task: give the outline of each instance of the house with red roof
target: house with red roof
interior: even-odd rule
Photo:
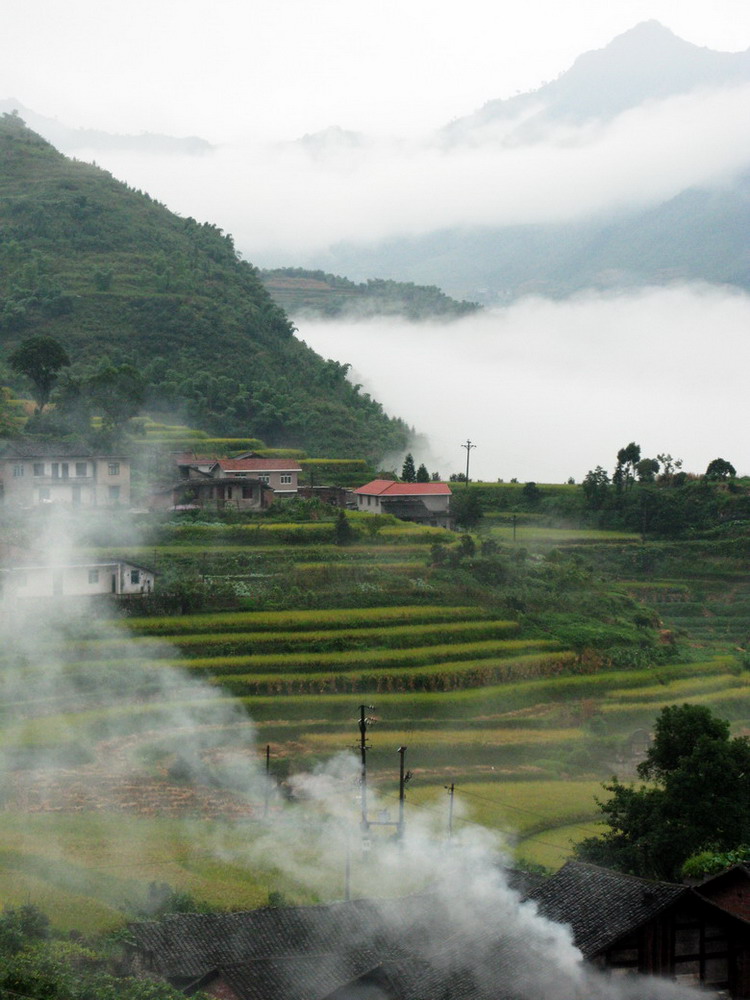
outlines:
[[[451,488],[445,483],[440,482],[418,483],[407,483],[381,479],[372,481],[354,491],[358,511],[376,514],[391,514],[402,519],[428,525],[449,528],[453,526],[450,509]]]

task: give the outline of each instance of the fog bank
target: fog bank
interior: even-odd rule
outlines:
[[[563,301],[529,298],[445,325],[384,321],[300,323],[299,337],[324,356],[352,364],[351,379],[428,438],[429,448],[415,447],[415,460],[446,477],[465,468],[466,452],[460,445],[469,437],[478,446],[471,453],[471,478],[548,482],[578,481],[598,464],[612,471],[617,450],[635,439],[649,458],[663,451],[683,459],[685,471],[703,472],[711,459],[723,456],[742,474],[748,474],[745,405],[750,296],[712,286],[682,285],[668,288],[649,288],[621,294],[588,294]]]

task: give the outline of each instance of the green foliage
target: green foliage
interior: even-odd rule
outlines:
[[[334,527],[334,533],[335,543],[340,546],[350,545],[354,540],[356,534],[343,508],[340,508],[336,516]]]
[[[733,465],[722,458],[718,458],[711,461],[706,469],[705,476],[706,480],[724,480],[732,478],[736,475],[736,471]]]
[[[408,453],[404,460],[401,473],[401,480],[406,483],[414,483],[416,480],[416,473],[414,460],[412,454]]]
[[[38,412],[42,411],[48,402],[60,370],[71,363],[68,355],[61,343],[52,337],[38,336],[23,341],[7,358],[8,365],[14,371],[26,377],[32,383],[32,394],[37,404]]]
[[[466,529],[474,528],[482,521],[483,514],[481,502],[477,493],[473,487],[469,486],[453,491],[450,502],[450,510],[457,526]]]
[[[42,940],[46,940],[49,936],[49,920],[35,905],[27,904],[17,908],[5,906],[0,917],[0,954],[6,957],[15,954],[28,945]]]
[[[452,299],[435,286],[424,286],[384,279],[370,279],[366,282],[358,284],[338,275],[295,267],[286,267],[261,271],[261,278],[274,300],[292,316],[367,316],[398,315],[413,321],[431,319],[451,319],[477,311],[481,307],[476,303]]]
[[[615,779],[605,787],[612,796],[599,805],[610,829],[602,837],[586,839],[576,850],[580,857],[647,877],[677,878],[688,857],[702,851],[726,851],[750,840],[750,744],[746,738],[729,738],[729,724],[700,705],[665,706],[658,718],[653,742],[638,770],[639,777],[653,782],[638,788],[624,785]]]
[[[238,258],[232,239],[215,226],[176,216],[143,193],[128,188],[97,167],[68,160],[9,115],[0,119],[0,343],[14,349],[20,332],[32,338],[52,336],[80,366],[96,365],[104,355],[121,374],[124,365],[137,370],[143,382],[143,407],[154,414],[184,413],[189,422],[212,434],[260,437],[270,446],[288,446],[335,458],[358,457],[378,461],[385,452],[404,450],[410,433],[404,422],[388,417],[378,403],[347,379],[348,366],[322,359],[296,338],[287,316],[271,299],[254,267]],[[40,407],[46,405],[49,387],[40,383],[37,398]]]

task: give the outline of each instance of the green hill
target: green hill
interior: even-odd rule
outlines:
[[[178,415],[209,432],[261,438],[270,445],[296,447],[332,457],[381,457],[386,451],[405,447],[409,433],[406,425],[385,415],[380,405],[346,380],[347,366],[322,359],[297,339],[285,313],[272,301],[254,267],[239,259],[231,237],[213,225],[177,216],[144,193],[132,189],[96,166],[68,159],[28,128],[16,114],[0,116],[0,343],[7,353],[28,336],[52,336],[62,342],[76,365],[83,366],[106,356],[116,363],[134,363],[147,382],[146,408],[151,412]]]
[[[450,320],[475,312],[481,307],[476,303],[456,300],[446,295],[437,287],[382,279],[369,279],[365,282],[356,283],[344,277],[323,272],[294,267],[287,267],[261,271],[261,278],[274,300],[293,317],[366,318],[381,316],[400,316],[412,321],[443,319]]]

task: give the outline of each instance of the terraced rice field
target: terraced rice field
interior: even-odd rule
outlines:
[[[419,604],[400,599],[402,583],[425,573],[427,540],[415,545],[412,528],[402,542],[367,543],[344,550],[321,543],[322,526],[314,526],[315,542],[263,544],[261,559],[283,559],[295,585],[324,588],[355,569],[378,574],[378,585],[366,594],[380,593],[386,568],[394,584],[383,605],[206,614],[120,619],[101,625],[75,622],[52,634],[39,627],[33,652],[0,650],[5,672],[19,671],[20,683],[3,687],[0,742],[11,765],[1,787],[0,890],[12,902],[45,895],[60,912],[77,904],[71,895],[72,868],[84,873],[91,925],[118,921],[111,893],[124,891],[115,859],[98,855],[90,832],[98,824],[114,837],[119,822],[126,836],[142,840],[146,876],[173,882],[219,902],[262,904],[278,875],[217,864],[203,838],[209,828],[219,842],[253,840],[266,803],[246,775],[268,759],[271,776],[286,790],[290,774],[313,769],[339,752],[357,754],[360,705],[368,706],[368,780],[387,809],[397,801],[399,746],[405,746],[410,779],[406,806],[447,820],[447,787],[453,786],[456,825],[479,822],[499,831],[519,856],[555,866],[571,852],[571,840],[591,834],[601,782],[615,773],[625,779],[633,775],[659,707],[684,700],[704,703],[732,720],[738,733],[750,728],[750,677],[739,649],[750,617],[750,585],[740,563],[712,574],[705,560],[693,560],[702,575],[677,574],[671,564],[623,575],[616,586],[658,610],[665,629],[681,635],[686,661],[634,669],[604,670],[556,642],[523,632],[518,621],[479,601],[444,605],[423,596]],[[565,545],[596,553],[596,539],[549,529],[535,537],[540,553]],[[162,561],[203,549],[203,542],[188,538],[146,551]],[[606,547],[624,546],[623,565],[644,563],[638,545],[619,536]],[[218,552],[246,557],[255,543],[211,539]],[[207,774],[217,766],[224,777],[219,788]],[[20,831],[26,821],[31,835],[25,847]],[[45,684],[51,670],[57,683]]]

